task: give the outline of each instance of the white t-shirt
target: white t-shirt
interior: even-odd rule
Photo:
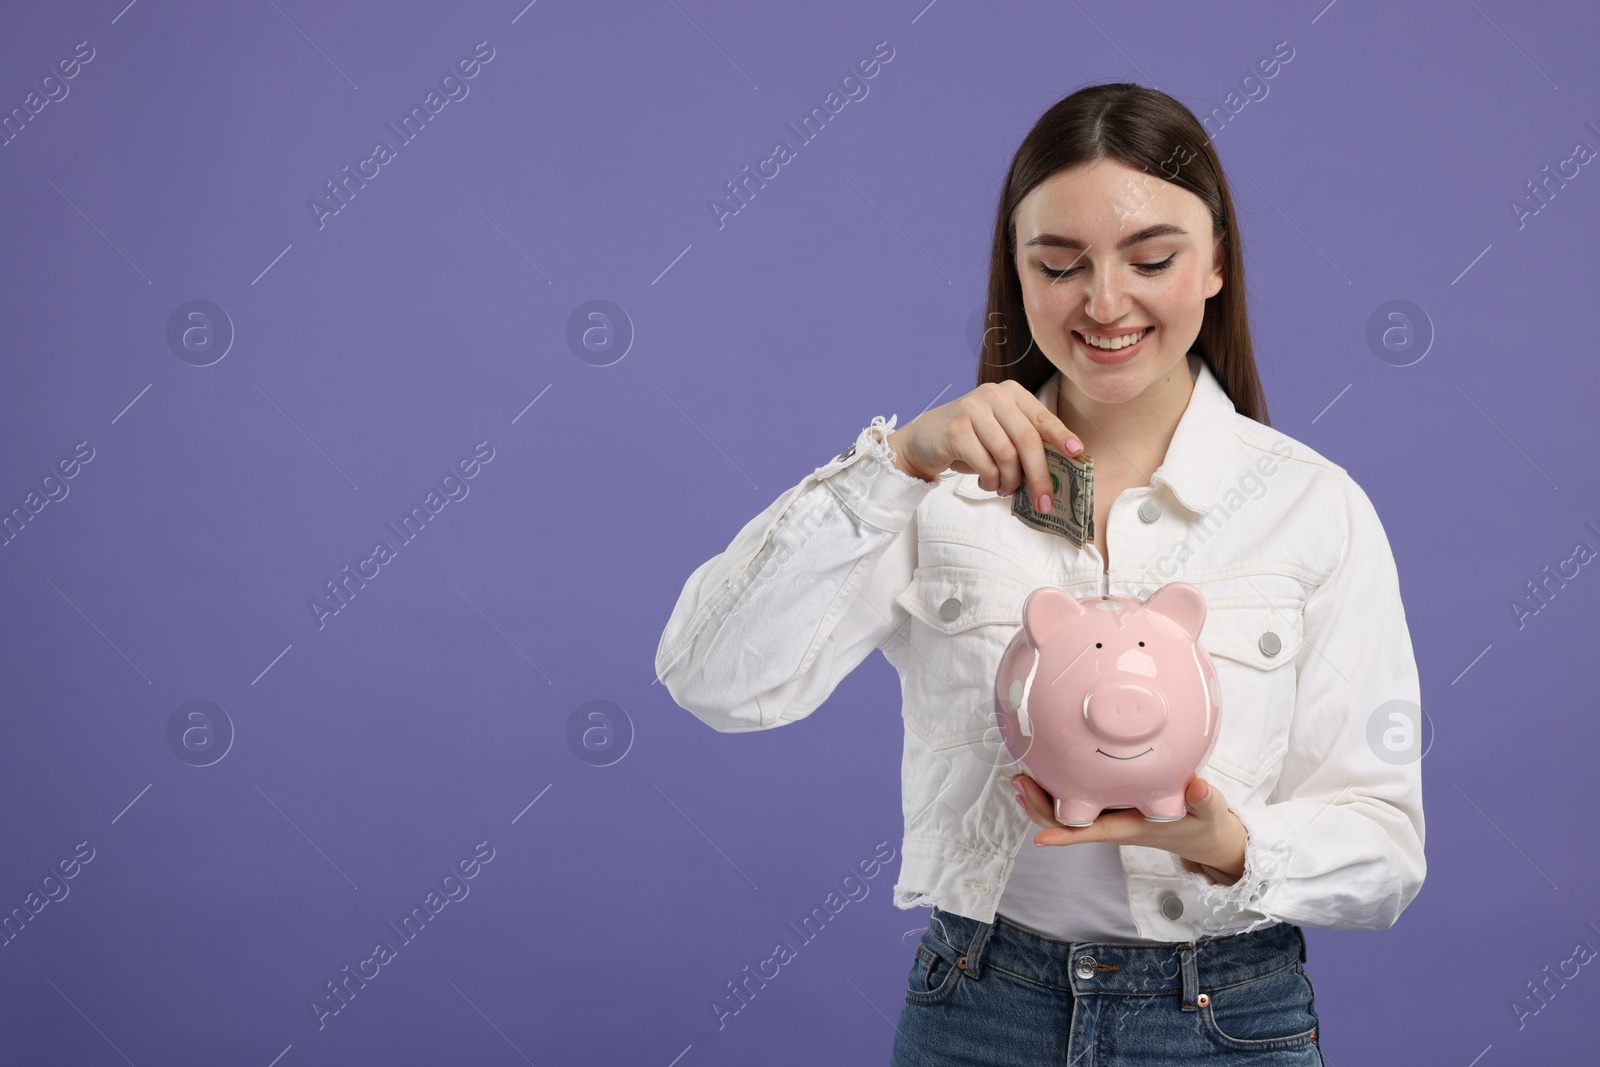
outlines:
[[[1061,846],[1035,846],[1031,840],[1039,828],[1034,826],[1017,851],[1014,866],[996,908],[1000,916],[1041,936],[1066,941],[1082,941],[1151,943],[1141,938],[1129,907],[1126,877],[1116,844],[1100,841]]]
[[[1140,936],[1130,910],[1125,874],[1116,844],[1109,842],[1087,842],[1066,846],[1035,846],[1031,840],[1038,827],[1034,826],[1018,849],[1012,872],[996,908],[1000,916],[1041,936],[1067,941],[1151,943]],[[1191,361],[1191,378],[1198,378],[1197,370]]]

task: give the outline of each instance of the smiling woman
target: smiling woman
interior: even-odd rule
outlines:
[[[894,1064],[1057,1064],[1228,1063],[1321,1064],[1303,925],[1376,931],[1392,926],[1425,878],[1419,747],[1376,753],[1368,736],[1387,708],[1420,708],[1418,676],[1390,545],[1371,501],[1343,467],[1269,425],[1249,332],[1240,231],[1220,162],[1196,115],[1161,91],[1124,83],[1088,86],[1050,107],[1021,142],[1002,183],[991,246],[986,324],[976,388],[901,425],[877,415],[845,451],[785,492],[687,580],[656,651],[656,673],[677,703],[725,733],[776,728],[806,718],[876,648],[900,674],[904,837],[894,905],[933,908],[912,958],[892,1055]],[[996,739],[997,671],[1034,589],[1145,601],[1171,580],[1198,587],[1208,606],[1199,642],[1217,662],[1221,723],[1215,747],[1184,787],[1182,815],[1152,821],[1136,809],[1104,810],[1086,826],[1057,823],[1052,799]],[[1025,488],[1043,515],[1066,489],[1053,477],[1046,446],[1094,463],[1086,503],[1094,532],[1080,544],[1019,521],[1006,495]]]

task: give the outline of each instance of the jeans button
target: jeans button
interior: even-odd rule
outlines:
[[[941,604],[939,611],[941,618],[947,621],[953,621],[958,617],[963,609],[962,601],[955,597],[950,597]]]
[[[1275,656],[1280,652],[1282,645],[1281,640],[1275,632],[1269,630],[1262,634],[1257,645],[1266,656]]]
[[[1166,919],[1173,920],[1180,918],[1184,910],[1183,900],[1175,893],[1169,892],[1163,895],[1160,901],[1160,910]]]
[[[1076,974],[1078,978],[1088,980],[1094,976],[1096,962],[1093,956],[1084,955],[1077,958],[1076,963]]]
[[[1146,523],[1153,523],[1158,519],[1161,513],[1161,506],[1158,500],[1153,497],[1148,497],[1141,504],[1138,510],[1139,518]]]

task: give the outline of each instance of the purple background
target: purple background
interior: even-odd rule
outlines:
[[[875,654],[806,722],[745,737],[712,733],[653,682],[652,655],[684,580],[778,494],[843,449],[875,414],[910,418],[971,388],[995,196],[1016,143],[1048,105],[1091,81],[1139,80],[1209,113],[1283,40],[1295,57],[1215,133],[1243,222],[1256,345],[1273,424],[1346,466],[1377,504],[1396,553],[1435,743],[1426,760],[1429,881],[1387,933],[1307,930],[1330,1064],[1577,1062],[1591,1055],[1600,978],[1584,968],[1519,1029],[1511,1002],[1600,933],[1593,672],[1597,578],[1587,566],[1520,627],[1509,604],[1581,542],[1600,547],[1600,478],[1593,461],[1595,248],[1600,176],[1592,162],[1520,226],[1509,204],[1580,140],[1600,149],[1600,17],[1592,6],[1471,3],[994,4],[472,3],[112,3],[11,6],[0,42],[0,112],[15,108],[83,40],[95,56],[0,152],[5,218],[0,511],[16,507],[80,440],[95,454],[0,552],[0,598],[6,606],[0,913],[19,907],[80,841],[95,855],[0,953],[0,1062],[29,1064],[886,1063],[923,911],[890,906],[900,844],[898,680]],[[895,55],[815,141],[722,227],[707,204],[883,40]],[[495,54],[425,129],[320,228],[308,204],[482,40]],[[709,1005],[883,840],[896,858],[721,1030]],[[495,858],[321,1030],[310,1004],[482,840]],[[485,439],[495,458],[321,628],[308,603]],[[224,359],[195,367],[167,344],[168,319],[193,299],[221,305],[235,335]],[[1367,344],[1368,319],[1396,298],[1424,309],[1429,353],[1406,367]],[[218,716],[174,748],[168,722],[191,699],[220,706],[235,736],[221,761],[190,765],[225,733]],[[597,298],[619,307],[609,348],[570,343],[571,323]]]

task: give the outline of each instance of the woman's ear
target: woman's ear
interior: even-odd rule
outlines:
[[[1206,299],[1215,296],[1223,288],[1225,277],[1226,252],[1224,240],[1220,236],[1215,240],[1213,266],[1211,275],[1207,282],[1206,293]]]

